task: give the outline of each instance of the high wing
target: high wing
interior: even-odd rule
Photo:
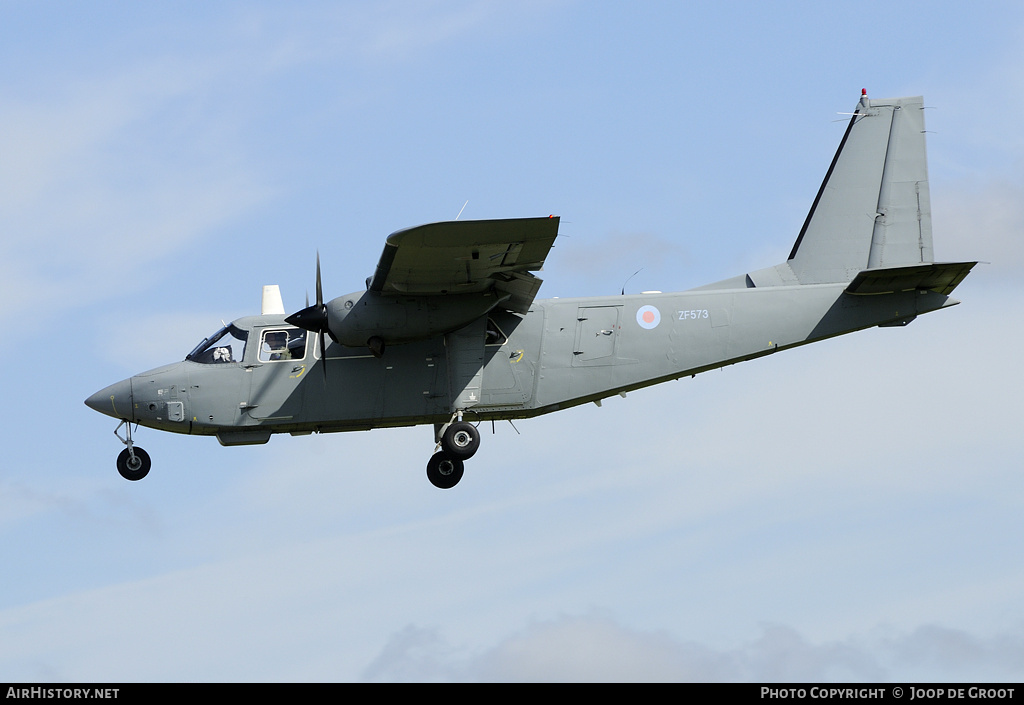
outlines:
[[[500,307],[522,314],[526,314],[543,281],[530,272],[539,271],[558,233],[559,217],[537,218],[439,222],[396,231],[388,237],[374,275],[367,282],[368,290],[384,295],[438,295],[494,291],[500,296],[509,296]]]

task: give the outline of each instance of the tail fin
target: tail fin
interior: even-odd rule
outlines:
[[[850,294],[872,294],[908,289],[930,290],[948,295],[977,262],[944,264],[934,264],[922,97],[869,100],[864,91],[786,262],[697,288],[701,290],[842,283],[850,285],[847,290]]]
[[[923,102],[921,97],[869,100],[865,93],[859,102],[789,257],[788,265],[801,284],[850,282],[861,270],[933,262],[930,203],[925,148]]]

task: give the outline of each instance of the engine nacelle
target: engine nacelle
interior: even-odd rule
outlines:
[[[363,291],[336,298],[326,304],[329,330],[333,338],[346,347],[365,347],[373,337],[387,344],[404,343],[423,339],[457,330],[489,312],[504,299],[492,292],[460,294],[405,296],[384,295],[371,291]]]

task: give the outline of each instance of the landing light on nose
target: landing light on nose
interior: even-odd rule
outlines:
[[[117,419],[132,419],[133,404],[131,380],[126,378],[95,393],[85,400],[85,404],[94,410]]]

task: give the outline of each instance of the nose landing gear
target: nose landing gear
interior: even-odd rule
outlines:
[[[461,420],[461,414],[456,414],[448,423],[436,429],[436,434],[440,450],[434,453],[427,465],[427,477],[434,486],[443,489],[450,489],[460,481],[464,472],[464,461],[472,457],[477,451],[480,444],[480,437],[478,429],[470,423]]]
[[[146,451],[138,447],[124,449],[119,455],[117,459],[117,468],[122,477],[128,480],[133,481],[141,480],[147,475],[151,467],[151,461],[150,457]]]
[[[134,481],[143,479],[149,472],[151,468],[151,459],[147,452],[140,447],[134,445],[131,435],[131,424],[126,420],[122,420],[114,432],[115,436],[127,447],[119,455],[117,459],[117,468],[120,475],[127,480]],[[126,437],[122,438],[118,432],[124,425],[126,429]]]

